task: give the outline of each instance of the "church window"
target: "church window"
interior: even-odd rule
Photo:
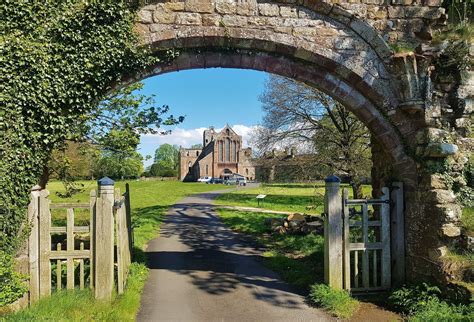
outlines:
[[[218,158],[220,162],[224,161],[223,152],[223,141],[219,141],[218,144]]]
[[[231,142],[230,139],[226,139],[226,156],[225,160],[228,162],[230,162],[231,158],[230,160],[230,146]]]
[[[199,156],[199,151],[196,151],[196,156]]]
[[[207,177],[209,173],[208,170],[208,165],[206,165],[206,171],[205,169],[206,175]]]
[[[234,140],[233,144],[233,148],[232,157],[233,162],[237,162],[237,144]]]

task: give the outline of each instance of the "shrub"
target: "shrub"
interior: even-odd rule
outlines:
[[[18,273],[14,270],[14,260],[12,256],[0,250],[0,307],[5,306],[14,302],[24,294],[27,290],[26,283],[25,284],[26,277]]]
[[[439,288],[434,286],[431,286],[425,283],[417,285],[405,286],[395,291],[390,295],[389,300],[391,303],[397,310],[409,315],[410,315],[420,310],[422,310],[425,305],[432,300],[437,300],[441,292]]]
[[[344,290],[339,290],[333,289],[326,285],[322,284],[315,284],[311,286],[310,296],[309,296],[311,301],[317,305],[323,307],[331,313],[335,315],[340,318],[350,318],[355,310],[358,308],[358,301],[352,298],[348,292]]]
[[[430,321],[467,321],[474,321],[474,306],[472,303],[470,306],[458,305],[451,305],[443,301],[436,299],[431,299],[424,305],[422,309],[409,318],[409,321],[423,322]]]
[[[409,321],[465,321],[474,321],[474,303],[469,306],[461,305],[456,305],[440,300],[441,292],[439,288],[435,286],[431,286],[425,283],[415,285],[405,286],[393,292],[388,299],[395,308],[409,316]]]

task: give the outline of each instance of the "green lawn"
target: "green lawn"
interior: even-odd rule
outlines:
[[[163,219],[165,211],[176,202],[188,195],[208,191],[222,189],[222,185],[208,185],[200,183],[184,183],[177,181],[168,181],[151,180],[147,181],[129,181],[130,185],[132,213],[132,222],[134,227],[135,249],[135,256],[124,294],[120,296],[115,296],[112,304],[106,304],[95,301],[89,290],[57,293],[35,305],[31,308],[6,317],[6,321],[57,320],[112,320],[117,321],[134,320],[140,304],[140,296],[148,271],[144,263],[143,251],[147,242],[159,234],[159,227]],[[55,193],[63,191],[62,183],[58,182],[51,182],[47,187],[51,192],[50,197],[53,202],[88,202],[90,190],[97,188],[97,183],[93,181],[80,181],[84,186],[84,191],[70,198],[62,199]],[[53,216],[53,224],[60,225],[64,223],[65,213],[55,212]],[[89,218],[88,212],[77,212],[77,224],[88,222]],[[120,181],[115,184],[124,191],[126,181]]]
[[[262,185],[257,188],[239,190],[219,196],[216,201],[216,204],[223,205],[251,207],[257,207],[257,203],[256,196],[260,194],[267,195],[261,208],[272,210],[318,214],[323,212],[324,208],[324,182],[318,182],[313,184],[278,184]],[[370,196],[371,190],[371,186],[363,186],[363,192],[365,196]],[[352,189],[346,185],[341,185],[345,188],[348,188],[350,196],[352,196]]]

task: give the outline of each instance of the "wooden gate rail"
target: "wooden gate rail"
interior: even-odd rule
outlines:
[[[348,189],[343,189],[343,223],[344,231],[343,235],[344,243],[344,288],[353,291],[367,291],[384,290],[390,288],[391,284],[390,235],[390,211],[389,188],[382,188],[383,196],[379,199],[349,199]],[[351,230],[354,227],[362,229],[362,242],[350,242]],[[379,214],[379,220],[370,220],[368,206],[370,205],[380,205]],[[361,211],[355,213],[362,216],[361,220],[357,221],[350,219],[350,207],[356,207],[361,206]],[[377,227],[380,229],[379,233],[374,232],[374,237],[381,241],[369,241],[369,227]],[[361,270],[359,267],[359,256],[362,260],[362,265]]]
[[[326,177],[324,225],[325,250],[324,257],[325,282],[330,286],[337,289],[346,289],[352,291],[370,291],[385,290],[394,285],[398,286],[404,283],[405,275],[404,224],[403,184],[398,182],[392,183],[391,194],[388,188],[382,188],[383,196],[379,199],[349,199],[348,189],[343,189],[341,196],[340,180],[336,175]],[[374,209],[369,211],[369,206]]]
[[[37,199],[31,201],[38,207],[30,207],[29,210],[33,211],[29,218],[38,217],[37,226],[38,232],[32,234],[35,238],[30,238],[29,243],[30,252],[34,254],[37,253],[38,257],[30,258],[30,298],[34,301],[41,297],[50,295],[52,290],[51,269],[51,262],[55,260],[56,266],[56,290],[62,289],[62,270],[63,262],[66,261],[66,289],[74,289],[75,285],[75,264],[77,261],[79,268],[79,288],[83,290],[85,283],[85,277],[84,260],[91,260],[92,248],[84,249],[84,242],[80,243],[79,249],[75,249],[75,239],[74,237],[76,233],[89,233],[89,240],[93,241],[93,230],[90,226],[74,226],[74,209],[91,207],[88,203],[72,204],[74,203],[64,203],[52,204],[48,198],[49,194],[49,190],[38,191],[34,196]],[[66,213],[66,226],[52,226],[51,209],[65,209]],[[66,248],[65,250],[59,242],[54,249],[50,238],[56,234],[66,234]],[[92,241],[88,244],[92,245]],[[38,263],[34,262],[38,259]]]
[[[131,261],[131,248],[130,237],[132,233],[130,224],[131,220],[127,205],[129,202],[129,185],[126,183],[126,191],[121,197],[119,188],[115,189],[115,193],[114,214],[116,226],[116,246],[117,284],[118,294],[122,294],[125,287]]]
[[[114,182],[108,178],[104,178],[99,181],[99,195],[95,190],[91,190],[89,203],[53,203],[48,199],[49,191],[36,187],[32,191],[30,204],[28,208],[28,217],[32,227],[28,242],[29,270],[30,279],[29,292],[29,303],[31,304],[43,297],[52,295],[52,263],[56,264],[55,274],[56,290],[61,290],[63,284],[62,267],[66,266],[66,274],[65,287],[70,290],[75,288],[84,289],[88,280],[89,287],[95,289],[96,298],[104,300],[111,300],[114,286],[114,266],[117,266],[117,290],[119,294],[123,293],[128,275],[131,262],[131,252],[133,246],[131,220],[130,191],[128,183],[125,192],[122,196],[119,189],[114,190]],[[89,209],[90,215],[89,225],[75,226],[75,209]],[[52,226],[51,209],[57,210],[64,209],[66,213],[66,226]],[[66,248],[60,243],[52,245],[52,235],[66,234]],[[85,249],[86,242],[82,241],[75,247],[75,234],[83,234],[88,235],[89,247]],[[88,275],[86,271],[86,261],[90,262]],[[78,281],[75,280],[75,272],[78,268]]]

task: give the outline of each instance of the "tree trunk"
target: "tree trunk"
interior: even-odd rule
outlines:
[[[48,165],[44,165],[43,168],[43,172],[39,180],[38,185],[43,189],[45,189],[47,184],[49,180],[50,173]]]
[[[351,181],[350,185],[351,185],[353,192],[353,197],[354,199],[358,199],[362,198],[363,194],[362,188],[362,184],[358,182],[352,181]]]

